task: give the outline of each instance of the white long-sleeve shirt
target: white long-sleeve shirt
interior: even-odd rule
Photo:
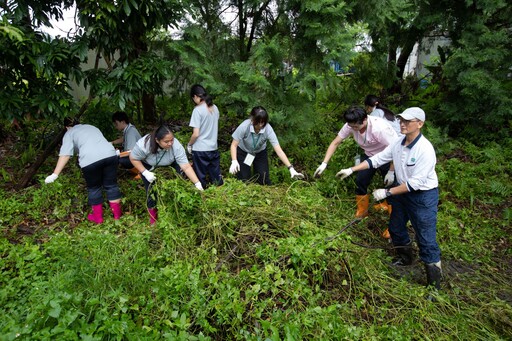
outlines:
[[[397,140],[397,142],[389,146],[381,152],[371,157],[367,160],[371,168],[376,168],[393,160],[395,170],[395,174],[398,184],[406,183],[409,191],[428,190],[438,187],[438,178],[435,171],[436,159],[435,151],[431,143],[420,133],[413,142],[405,147],[405,138]]]

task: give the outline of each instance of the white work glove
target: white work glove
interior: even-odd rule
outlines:
[[[232,160],[232,162],[229,171],[231,174],[235,174],[239,172],[240,170],[240,166],[237,160]]]
[[[387,186],[391,186],[394,182],[395,171],[389,170],[386,175],[384,179],[384,185]]]
[[[116,151],[116,155],[119,157],[121,153],[119,149],[114,150]]]
[[[50,176],[46,177],[45,182],[46,184],[53,183],[58,177],[58,175],[54,173],[53,172]]]
[[[154,173],[149,171],[147,169],[143,171],[142,174],[146,179],[147,181],[151,183],[155,181],[156,179],[156,177]]]
[[[304,175],[301,173],[295,172],[297,171],[293,168],[295,167],[292,167],[289,169],[290,173],[292,179],[304,179]]]
[[[375,189],[373,193],[373,197],[375,201],[379,201],[385,199],[387,196],[386,189]]]
[[[346,178],[352,174],[353,172],[354,171],[350,168],[346,168],[348,169],[343,169],[339,171],[336,175],[336,177],[339,177],[341,181],[342,180]]]
[[[200,181],[199,181],[194,184],[197,189],[201,191],[202,191],[204,190]]]
[[[187,152],[190,154],[192,154],[192,146],[191,145],[187,145]]]
[[[327,167],[327,163],[323,162],[321,164],[316,170],[314,174],[314,177],[320,176],[326,168]]]

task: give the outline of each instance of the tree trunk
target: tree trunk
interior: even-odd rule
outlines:
[[[157,118],[155,106],[155,95],[144,92],[142,95],[142,106],[143,112],[144,122],[151,123],[155,123],[157,120]]]
[[[402,79],[404,75],[405,69],[406,64],[407,66],[407,61],[411,54],[413,50],[414,46],[416,42],[415,41],[413,42],[409,42],[407,45],[403,46],[402,50],[396,64],[398,70],[396,75],[398,79]]]

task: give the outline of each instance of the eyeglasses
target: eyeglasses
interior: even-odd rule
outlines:
[[[421,121],[417,119],[413,120],[406,120],[402,118],[399,118],[400,125],[401,124],[408,125],[412,122],[418,122]]]

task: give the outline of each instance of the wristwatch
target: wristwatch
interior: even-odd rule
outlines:
[[[388,197],[392,196],[392,194],[390,190],[391,189],[386,189],[386,193],[385,191],[386,195],[386,197]]]

